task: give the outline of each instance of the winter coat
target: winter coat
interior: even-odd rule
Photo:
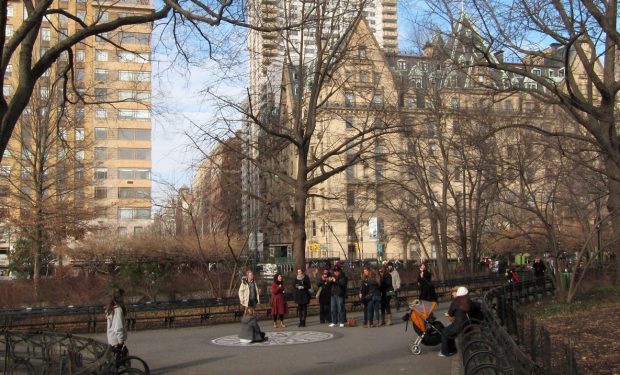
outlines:
[[[392,278],[390,274],[391,273],[385,273],[382,278],[381,281],[380,289],[382,298],[386,298],[385,297],[389,292],[393,292],[394,288],[392,284]]]
[[[261,331],[257,321],[256,317],[252,315],[247,315],[242,317],[241,322],[240,332],[238,336],[240,339],[244,339],[254,341],[262,341],[264,334],[261,334]]]
[[[244,278],[243,278],[238,292],[240,303],[243,306],[247,308],[249,304],[250,291],[249,282]],[[256,282],[254,280],[254,286],[256,294],[257,301],[256,304],[260,304],[260,299],[258,287]]]
[[[108,345],[115,346],[122,342],[123,344],[127,339],[127,331],[125,326],[125,322],[123,310],[121,306],[115,306],[110,315],[106,315],[107,325],[107,335]]]
[[[325,305],[330,305],[331,301],[332,285],[333,284],[328,281],[322,279],[318,280],[317,293],[320,288],[321,291],[319,295],[319,303]]]
[[[270,302],[272,310],[272,315],[282,315],[287,314],[288,310],[287,309],[287,305],[284,294],[284,291],[281,284],[278,284],[274,281],[271,288],[272,294]]]
[[[380,288],[381,288],[379,281],[376,278],[372,277],[368,277],[365,282],[368,284],[368,294],[372,300],[380,300],[381,298],[381,292]]]
[[[338,277],[335,281],[331,282],[332,286],[331,288],[331,292],[332,296],[337,296],[345,298],[346,296],[347,286],[348,280],[345,274],[341,273],[340,277]]]
[[[434,286],[431,282],[431,273],[427,270],[423,270],[422,275],[418,275],[419,291],[419,299],[427,301],[436,301],[437,297]]]
[[[294,299],[296,304],[302,305],[310,303],[310,295],[309,290],[311,286],[310,278],[306,275],[304,275],[304,278],[300,280],[296,278],[294,286],[295,289],[294,294]]]

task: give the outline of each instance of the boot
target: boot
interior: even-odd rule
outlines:
[[[275,320],[273,323],[273,328],[278,328],[277,322]]]
[[[283,321],[280,321],[280,326],[281,328],[285,328],[286,326]]]
[[[374,327],[378,328],[378,326],[379,328],[381,324],[379,320],[378,319],[374,325]]]
[[[386,325],[390,326],[391,324],[392,326],[392,318],[391,314],[387,314]]]

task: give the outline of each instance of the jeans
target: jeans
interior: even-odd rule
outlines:
[[[377,323],[378,322],[380,321],[380,311],[381,301],[380,297],[374,297],[367,303],[366,308],[366,315],[368,324],[371,324],[373,322],[373,318],[376,318]]]
[[[332,323],[337,324],[344,324],[345,322],[344,299],[344,297],[337,296],[331,295],[331,305]]]

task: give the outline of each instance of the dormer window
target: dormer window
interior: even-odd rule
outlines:
[[[536,76],[541,76],[541,69],[536,68],[532,70],[532,74]]]
[[[402,60],[398,60],[400,61],[397,61],[397,69],[400,70],[405,70],[407,69],[407,65],[406,61]]]
[[[358,55],[359,59],[366,59],[366,48],[364,47],[359,47],[358,51]]]

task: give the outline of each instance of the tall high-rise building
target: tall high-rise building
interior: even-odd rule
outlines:
[[[347,35],[347,31],[355,19],[363,17],[378,44],[384,51],[394,53],[398,51],[397,0],[331,0],[327,2],[300,0],[287,1],[283,0],[253,0],[248,2],[248,19],[251,24],[261,26],[262,30],[251,29],[249,33],[248,49],[249,59],[249,102],[248,107],[255,111],[254,115],[268,121],[267,116],[277,115],[280,101],[283,66],[311,66],[329,50],[337,47],[339,38]],[[257,162],[261,158],[260,145],[261,128],[253,121],[249,121],[246,128],[246,153],[249,157],[243,162],[242,181],[244,193],[242,206],[245,231],[250,235],[251,249],[259,253],[263,237],[263,229],[260,224],[263,214],[260,201],[255,198],[262,196],[261,172]]]
[[[71,201],[92,210],[88,220],[94,227],[123,235],[137,233],[151,223],[151,41],[152,23],[123,27],[91,37],[72,47],[71,53],[65,52],[49,71],[39,80],[31,101],[10,142],[2,161],[1,189],[4,218],[17,218],[24,213],[17,204],[8,204],[11,192],[19,188],[18,184],[6,182],[22,179],[29,169],[24,162],[29,156],[24,127],[36,122],[28,119],[40,118],[39,122],[47,122],[47,129],[58,129],[61,142],[51,147],[47,157],[59,177],[50,191],[61,189],[62,181],[81,181],[70,193]],[[79,19],[87,24],[110,21],[117,18],[154,12],[150,0],[89,1],[85,0],[56,0],[51,8],[63,10],[77,19],[69,17],[60,12],[48,15],[41,25],[33,55],[35,61],[48,50],[80,28]],[[8,0],[6,34],[8,40],[28,16],[22,1]],[[3,95],[10,98],[18,82],[19,63],[16,57],[8,67],[3,82]],[[62,111],[57,110],[63,102],[62,82],[67,82],[66,93],[73,104],[66,102]],[[65,79],[61,73],[68,66],[72,67]],[[68,151],[72,157],[65,157]],[[48,109],[42,109],[44,103]]]

